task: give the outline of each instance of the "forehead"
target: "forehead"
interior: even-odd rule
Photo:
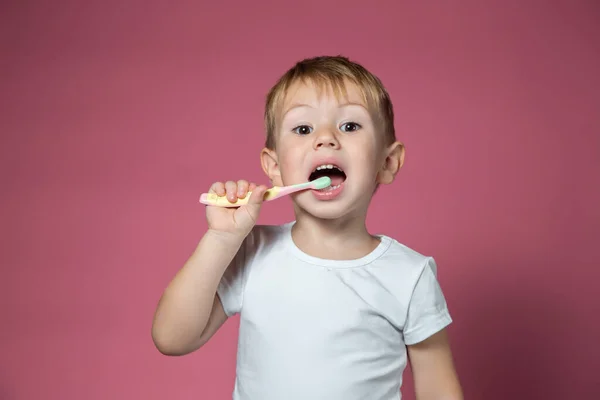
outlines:
[[[353,82],[346,80],[342,82],[320,81],[312,79],[306,79],[293,82],[287,89],[282,102],[282,107],[283,111],[291,106],[298,104],[309,104],[338,103],[351,103],[360,104],[367,108],[368,104],[366,93],[363,89]]]

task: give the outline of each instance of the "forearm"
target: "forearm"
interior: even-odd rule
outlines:
[[[192,348],[199,339],[206,326],[210,316],[217,287],[226,269],[240,248],[243,238],[239,238],[208,231],[203,237],[192,255],[176,275],[165,290],[158,304],[152,328],[152,337],[157,347],[162,351],[186,352],[186,349]]]
[[[417,391],[416,394],[416,400],[464,400],[462,391],[460,387],[450,387],[437,391],[439,392],[431,391],[425,393]]]
[[[457,372],[454,363],[446,330],[444,329],[417,344],[408,346],[408,350],[414,382],[416,395],[416,400],[463,400],[463,395],[461,386]]]
[[[428,395],[421,395],[417,394],[416,396],[416,400],[464,400],[464,398],[462,392],[458,391],[459,392],[444,394],[436,395],[432,394]]]

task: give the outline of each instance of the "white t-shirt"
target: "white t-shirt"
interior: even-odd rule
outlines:
[[[407,363],[406,345],[421,342],[452,322],[441,288],[436,278],[436,264],[432,258],[424,256],[386,236],[380,235],[381,244],[369,254],[356,260],[328,260],[312,257],[295,246],[291,236],[293,222],[280,226],[256,226],[225,273],[219,286],[218,293],[228,317],[240,312],[240,323],[234,400],[399,400],[403,373]]]

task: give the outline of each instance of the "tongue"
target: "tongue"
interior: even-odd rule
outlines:
[[[334,175],[335,176],[330,176],[331,182],[331,186],[336,186],[340,184],[344,181],[344,178],[342,176]]]

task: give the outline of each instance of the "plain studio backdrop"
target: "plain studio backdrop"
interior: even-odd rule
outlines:
[[[599,205],[600,103],[600,4],[596,1],[316,1],[159,2],[151,1],[4,1],[0,7],[0,156],[1,197],[0,222],[0,400],[229,399],[233,388],[238,318],[231,319],[204,349],[183,358],[165,358],[154,348],[149,331],[159,295],[190,254],[206,227],[204,208],[197,200],[213,181],[243,178],[267,184],[258,163],[264,136],[262,116],[265,93],[285,70],[303,57],[342,54],[360,62],[380,76],[389,89],[395,105],[398,136],[407,146],[406,164],[395,183],[377,193],[368,220],[371,231],[390,235],[439,262],[439,276],[456,323],[449,328],[457,365],[467,399],[505,400],[510,399],[600,399]],[[293,219],[289,198],[266,204],[260,223],[283,223]],[[415,399],[409,370],[404,385],[405,399]]]

